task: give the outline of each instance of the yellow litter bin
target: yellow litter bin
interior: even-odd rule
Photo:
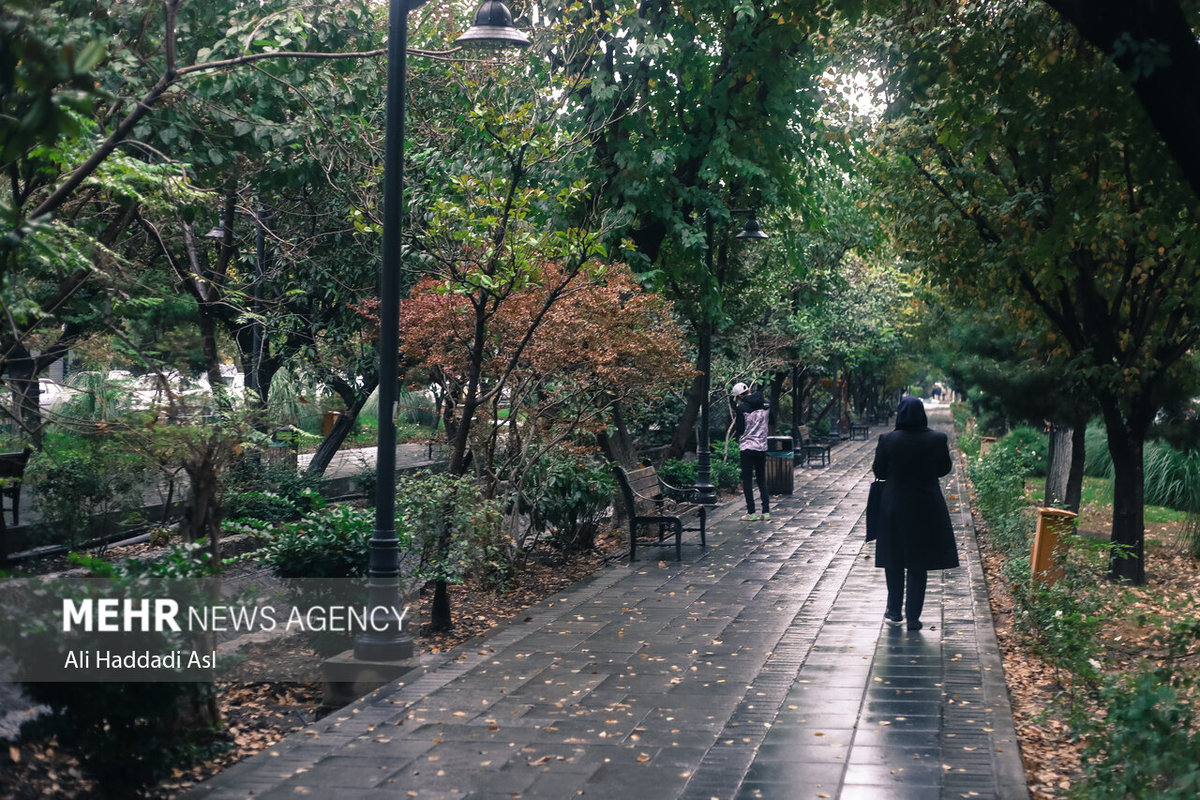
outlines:
[[[1063,575],[1062,568],[1057,553],[1061,536],[1071,531],[1074,521],[1078,515],[1071,511],[1049,507],[1038,507],[1038,519],[1031,557],[1031,573],[1034,580],[1042,582],[1046,585],[1054,585]]]

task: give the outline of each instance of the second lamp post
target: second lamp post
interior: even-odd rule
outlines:
[[[693,502],[710,505],[716,503],[716,489],[711,480],[710,406],[711,382],[712,319],[706,312],[700,330],[699,353],[699,369],[701,373],[701,415],[697,454],[697,478],[694,488]],[[750,212],[745,225],[735,238],[757,240],[769,238],[768,234],[763,231],[754,213]],[[706,214],[705,240],[706,244],[705,264],[708,275],[713,276],[714,223],[711,214]]]

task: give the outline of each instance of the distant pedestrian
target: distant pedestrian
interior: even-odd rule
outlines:
[[[741,518],[745,521],[762,520],[769,521],[769,493],[766,478],[766,459],[769,413],[769,404],[760,392],[752,392],[745,383],[737,383],[731,392],[737,401],[735,431],[739,444],[741,479],[748,512]],[[761,498],[762,516],[757,515],[753,490],[756,482]]]
[[[929,429],[924,404],[917,397],[907,396],[900,401],[894,431],[879,436],[872,469],[877,478],[886,481],[881,498],[874,565],[885,570],[888,593],[885,620],[897,626],[906,618],[908,631],[920,630],[928,571],[958,567],[959,563],[949,512],[938,479],[951,471],[951,459],[946,434]]]

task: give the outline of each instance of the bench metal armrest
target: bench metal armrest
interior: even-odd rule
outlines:
[[[694,489],[688,488],[678,487],[668,483],[659,476],[659,484],[664,493],[671,493],[680,495],[683,498],[689,498]]]

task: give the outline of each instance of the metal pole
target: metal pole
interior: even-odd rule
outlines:
[[[261,285],[265,269],[265,260],[266,256],[264,224],[262,218],[264,210],[260,202],[255,216],[256,228],[256,254],[255,277],[252,306],[255,317],[252,323],[252,353],[250,363],[250,374],[246,376],[246,388],[254,395],[256,403],[265,408],[265,403],[261,392],[260,375],[262,353],[264,338],[261,317]]]
[[[408,12],[424,1],[390,0],[383,209],[383,249],[380,279],[379,398],[379,421],[376,458],[377,476],[375,503],[376,514],[375,529],[370,544],[368,571],[368,598],[371,618],[382,630],[371,629],[355,638],[354,655],[357,660],[390,661],[411,658],[414,652],[413,640],[398,620],[402,611],[399,607],[399,558],[395,519],[396,432],[394,422],[398,375],[401,244],[403,209],[403,168]]]
[[[702,309],[704,316],[700,330],[699,355],[699,368],[701,372],[701,418],[698,436],[697,467],[697,478],[694,488],[694,502],[711,505],[716,505],[716,491],[711,479],[710,411],[712,323],[708,309]],[[713,277],[713,222],[711,214],[706,214],[706,245],[705,264],[708,275]]]

